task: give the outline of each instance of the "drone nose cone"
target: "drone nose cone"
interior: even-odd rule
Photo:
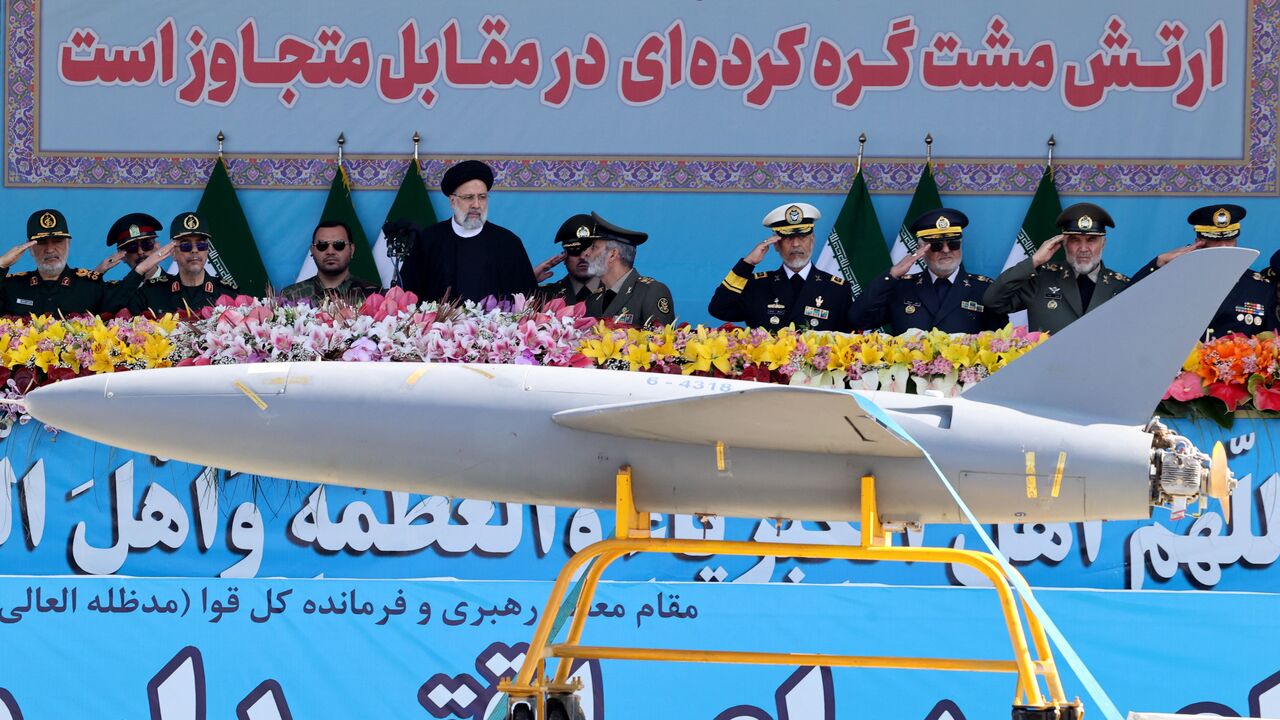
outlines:
[[[26,408],[33,417],[43,423],[59,429],[79,434],[81,430],[104,417],[109,393],[107,389],[109,375],[96,375],[57,382],[29,392],[25,398]]]

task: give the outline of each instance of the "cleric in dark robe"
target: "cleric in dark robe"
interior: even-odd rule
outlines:
[[[495,181],[492,169],[482,161],[468,160],[454,165],[445,172],[441,182],[441,190],[449,199],[453,217],[425,229],[410,253],[402,271],[404,289],[414,292],[422,301],[459,300],[479,301],[491,296],[506,300],[518,293],[528,295],[537,288],[531,263],[521,239],[505,228],[487,221],[488,195]]]

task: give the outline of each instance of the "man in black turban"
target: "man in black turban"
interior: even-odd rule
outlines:
[[[443,299],[480,301],[490,296],[505,300],[518,293],[528,295],[537,288],[531,263],[521,239],[509,230],[487,221],[489,192],[494,183],[494,173],[486,163],[469,159],[450,167],[441,180],[441,190],[449,198],[452,217],[426,229],[415,244],[406,261],[402,272],[403,286],[424,301],[438,301]]]

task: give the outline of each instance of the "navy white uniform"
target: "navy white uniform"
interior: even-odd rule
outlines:
[[[1264,332],[1275,332],[1280,325],[1277,315],[1277,293],[1271,269],[1261,272],[1250,269],[1243,273],[1216,312],[1207,329],[1215,338],[1234,333],[1251,336]],[[1237,205],[1224,204],[1201,207],[1191,212],[1187,219],[1196,232],[1197,240],[1204,241],[1211,246],[1226,241],[1233,245],[1240,232],[1240,221],[1245,217],[1246,209]],[[1158,270],[1157,259],[1153,258],[1132,278],[1136,282]]]

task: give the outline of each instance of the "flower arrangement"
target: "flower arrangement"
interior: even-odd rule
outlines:
[[[265,299],[225,297],[198,316],[50,318],[0,318],[0,399],[16,399],[37,386],[80,375],[182,365],[319,360],[358,362],[401,361],[504,363],[606,368],[830,387],[907,392],[936,391],[951,397],[1002,368],[1044,340],[1047,335],[1012,326],[995,332],[951,335],[938,331],[890,335],[754,329],[684,325],[647,330],[587,318],[583,306],[518,298],[511,302],[419,303],[414,295],[396,288],[383,295],[372,295],[360,307],[339,303],[316,306]],[[1280,367],[1275,336],[1265,334],[1250,338],[1234,334],[1197,347],[1167,392],[1164,412],[1191,411],[1218,417],[1243,409],[1280,411]],[[16,405],[0,405],[0,433],[24,417]]]
[[[1238,334],[1232,334],[1198,345],[1185,362],[1182,371],[1174,380],[1165,395],[1166,409],[1174,411],[1185,409],[1211,417],[1227,424],[1225,415],[1241,410],[1280,411],[1280,369],[1276,336],[1270,332],[1251,337]]]

